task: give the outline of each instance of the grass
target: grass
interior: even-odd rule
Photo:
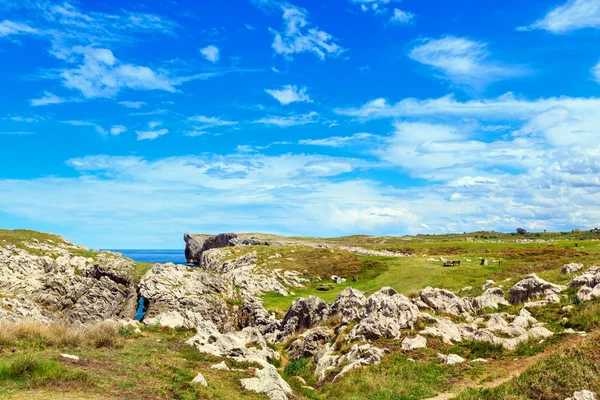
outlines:
[[[11,382],[27,387],[32,387],[45,386],[59,382],[68,382],[89,383],[89,376],[85,373],[62,365],[55,361],[49,360],[44,360],[34,355],[29,354],[20,357],[10,362],[4,362],[0,363],[0,381],[4,384]]]
[[[574,392],[586,389],[596,393],[600,391],[600,338],[596,336],[580,344],[568,345],[551,355],[538,362],[526,370],[523,374],[507,383],[491,389],[467,389],[455,398],[460,400],[540,399],[555,400],[562,400],[571,396]]]

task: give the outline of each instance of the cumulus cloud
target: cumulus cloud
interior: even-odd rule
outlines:
[[[274,40],[272,47],[277,54],[280,54],[287,58],[291,58],[294,54],[306,52],[314,54],[323,61],[327,56],[338,56],[346,50],[335,43],[332,35],[315,27],[312,27],[308,21],[308,12],[302,8],[291,6],[286,4],[279,7],[283,13],[284,27],[282,33],[271,28],[270,30],[274,36]]]
[[[393,14],[390,20],[390,22],[394,23],[395,24],[407,24],[413,21],[414,17],[413,13],[395,8],[393,12]]]
[[[113,135],[119,135],[127,131],[127,129],[125,126],[121,125],[113,125],[110,130],[110,133]]]
[[[215,63],[219,60],[220,56],[220,52],[218,48],[214,45],[210,45],[200,49],[200,52],[205,59],[213,63]]]
[[[117,94],[121,89],[126,88],[138,90],[160,90],[170,92],[176,91],[172,81],[162,73],[157,73],[148,67],[122,63],[117,59],[109,49],[102,48],[75,46],[72,51],[74,55],[80,57],[81,63],[78,67],[65,70],[61,73],[64,85],[68,88],[80,91],[85,98],[104,97],[111,97]]]
[[[487,49],[487,43],[474,41],[470,39],[451,36],[444,36],[438,39],[424,39],[409,52],[409,58],[431,67],[436,71],[441,73],[440,77],[458,85],[466,85],[470,87],[479,88],[489,83],[500,80],[524,75],[527,71],[521,66],[505,66],[489,60],[490,53]]]
[[[548,31],[555,34],[563,34],[568,32],[586,28],[600,28],[600,3],[596,0],[570,0],[565,3],[552,9],[541,19],[528,26],[519,27],[518,30],[525,31],[537,29]]]
[[[283,128],[287,127],[303,125],[309,124],[316,123],[320,122],[318,113],[314,111],[306,114],[285,116],[271,116],[265,117],[252,122],[256,124],[273,125],[278,126]]]
[[[286,85],[279,89],[266,89],[265,91],[283,105],[287,105],[296,102],[307,102],[311,103],[312,101],[306,93],[307,89],[306,87],[299,88],[294,85]]]
[[[168,129],[160,129],[160,130],[138,131],[136,131],[138,141],[145,140],[154,140],[161,136],[165,135],[169,132]]]

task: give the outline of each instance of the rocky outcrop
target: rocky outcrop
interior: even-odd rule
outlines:
[[[588,301],[593,299],[600,298],[600,267],[596,266],[592,266],[588,271],[581,275],[575,277],[570,281],[568,285],[569,287],[580,288],[577,294],[577,298],[582,301]]]
[[[317,327],[307,331],[302,334],[289,346],[287,351],[288,356],[291,361],[307,357],[311,357],[317,354],[333,336],[333,331],[324,327]]]
[[[213,236],[205,235],[197,235],[185,233],[184,236],[184,240],[186,244],[185,255],[187,262],[193,264],[199,264],[202,257],[202,252],[215,248],[221,248],[236,245],[238,240],[236,233],[224,233]]]
[[[499,305],[508,305],[504,297],[504,292],[498,288],[492,288],[488,289],[480,296],[475,298],[467,297],[460,298],[448,290],[428,287],[419,292],[420,300],[430,308],[436,311],[440,311],[455,315],[467,315],[478,312],[484,309],[497,309]]]
[[[140,294],[148,303],[146,315],[142,321],[149,325],[156,324],[173,327],[195,328],[201,321],[210,321],[225,330],[232,330],[235,322],[232,317],[236,310],[230,312],[226,300],[234,300],[236,296],[233,285],[218,275],[208,273],[195,268],[191,268],[169,264],[156,264],[151,270],[147,272],[140,283]]]
[[[350,287],[347,287],[339,294],[335,302],[331,304],[330,310],[331,312],[331,316],[339,316],[341,319],[341,324],[346,324],[357,321],[359,320],[362,312],[366,304],[367,300],[363,292],[357,290]]]
[[[417,337],[411,338],[405,338],[402,342],[401,347],[403,351],[410,351],[421,348],[426,348],[427,346],[427,342],[426,338],[420,335],[415,336]]]
[[[421,313],[418,309],[406,296],[399,294],[391,288],[385,287],[370,296],[367,300],[364,308],[359,314],[359,318],[360,322],[351,330],[346,339],[348,341],[359,340],[363,341],[370,340],[376,340],[382,338],[395,339],[399,337],[401,329],[412,329],[417,321]]]
[[[526,309],[522,309],[517,315],[512,315],[505,313],[486,315],[477,317],[473,319],[468,323],[464,323],[454,324],[449,318],[433,318],[435,326],[426,327],[420,334],[425,335],[436,336],[442,338],[445,343],[450,344],[456,343],[466,340],[484,342],[502,346],[507,349],[512,350],[521,344],[533,339],[543,339],[551,336],[554,334],[537,322]]]
[[[333,381],[337,380],[341,376],[354,369],[370,365],[375,365],[380,363],[385,353],[381,348],[374,347],[367,343],[362,345],[354,344],[346,354],[336,354],[336,349],[335,345],[328,345],[318,354],[312,359],[316,366],[315,371],[315,375],[319,381],[325,380],[328,376],[330,372],[344,366],[340,372],[333,377]]]
[[[301,298],[293,301],[284,318],[281,324],[279,336],[278,335],[280,341],[300,330],[308,329],[320,322],[327,320],[329,318],[330,312],[328,305],[321,299],[317,297],[312,296],[308,298]]]
[[[39,319],[41,314],[45,319],[84,323],[101,321],[107,319],[133,318],[137,305],[137,293],[132,273],[135,267],[134,262],[115,253],[105,252],[95,254],[94,258],[74,255],[69,251],[83,249],[64,245],[55,247],[45,243],[33,243],[25,246],[48,254],[43,256],[31,254],[28,250],[20,249],[10,245],[0,247],[0,293],[6,297],[20,298],[19,304],[12,304],[10,312],[6,309],[11,319],[18,316]]]
[[[563,286],[550,283],[540,278],[535,274],[530,274],[520,281],[509,290],[510,297],[509,300],[510,304],[519,304],[534,299],[544,299],[548,301],[560,301],[558,294],[566,288]]]

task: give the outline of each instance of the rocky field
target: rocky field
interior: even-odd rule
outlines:
[[[137,263],[116,253],[92,251],[54,235],[33,232],[0,230],[0,397],[19,399],[398,399],[595,399],[600,387],[600,266],[600,235],[597,231],[516,235],[485,232],[457,235],[405,237],[375,237],[357,236],[328,239],[290,237],[256,234],[184,235],[187,266]]]

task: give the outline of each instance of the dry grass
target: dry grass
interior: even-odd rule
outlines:
[[[56,323],[48,325],[34,321],[25,321],[16,323],[5,323],[0,325],[0,347],[55,347],[60,348],[64,347],[75,348],[82,347],[107,348],[116,347],[119,343],[119,339],[117,327],[113,324],[107,323],[101,323],[80,328],[61,323]]]

